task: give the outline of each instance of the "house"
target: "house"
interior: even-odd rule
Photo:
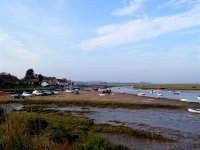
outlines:
[[[45,87],[50,85],[46,82],[44,80],[41,84],[41,86]]]
[[[10,74],[5,73],[1,73],[0,76],[0,88],[3,88],[7,86],[14,86],[14,85],[19,83],[19,79],[17,77]]]
[[[28,83],[26,84],[37,85],[39,84],[39,80],[37,79],[29,79],[24,82]]]
[[[54,86],[56,86],[63,87],[68,86],[67,80],[65,79],[53,79],[50,84]]]

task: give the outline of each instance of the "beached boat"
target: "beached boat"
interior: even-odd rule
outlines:
[[[196,109],[188,108],[188,111],[194,113],[199,113],[200,115],[200,109]]]
[[[189,100],[187,99],[184,98],[180,99],[180,101],[187,102]]]
[[[192,103],[195,103],[199,101],[192,99],[181,98],[183,99],[180,99],[180,101]]]
[[[157,96],[163,96],[163,94],[159,93],[157,93]]]
[[[141,96],[145,96],[145,93],[139,93],[136,95]]]

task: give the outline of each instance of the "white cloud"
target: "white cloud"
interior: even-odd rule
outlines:
[[[185,5],[189,6],[194,5],[196,5],[200,3],[200,0],[171,0],[165,3],[158,7],[161,8],[171,6],[176,7],[180,7]]]
[[[130,15],[139,10],[142,4],[142,0],[130,0],[127,6],[120,8],[117,9],[112,12],[111,15],[115,16],[119,16]]]
[[[41,57],[42,56],[37,53],[25,48],[23,43],[22,42],[18,40],[6,33],[2,32],[0,32],[0,49],[2,56],[1,54],[1,59],[5,59],[5,60],[9,58],[13,59],[17,61],[18,59],[23,60],[35,61],[40,59]]]
[[[80,48],[85,50],[89,50],[113,46],[130,43],[152,38],[171,32],[189,28],[195,26],[200,25],[200,4],[189,11],[184,13],[173,15],[160,17],[151,19],[152,18],[147,18],[134,20],[121,24],[112,24],[103,26],[96,29],[97,35],[98,33],[97,37],[92,38],[81,42],[79,45]]]

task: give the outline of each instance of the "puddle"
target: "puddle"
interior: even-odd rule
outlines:
[[[18,110],[22,109],[23,105],[18,103],[11,103],[9,104],[4,104],[0,105],[7,111],[5,112],[10,112],[14,110]]]

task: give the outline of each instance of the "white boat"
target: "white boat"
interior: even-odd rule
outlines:
[[[179,95],[180,93],[180,91],[174,91],[174,95],[175,94]]]
[[[194,113],[199,113],[200,115],[200,109],[196,109],[188,108],[188,111]]]
[[[200,95],[196,97],[198,98],[196,99],[200,100]]]
[[[144,93],[139,93],[136,95],[140,96],[144,96],[146,94]]]
[[[191,102],[192,103],[199,102],[196,100],[183,98],[179,100],[185,102]]]
[[[157,93],[157,96],[163,96],[163,94],[159,93]]]
[[[184,98],[180,99],[180,101],[187,102],[189,100],[187,99]]]

